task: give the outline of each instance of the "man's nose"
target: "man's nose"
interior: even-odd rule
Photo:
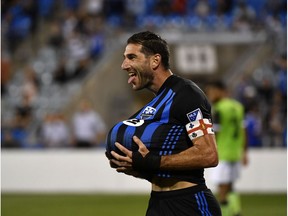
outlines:
[[[125,58],[122,63],[121,68],[123,70],[127,70],[129,67],[129,65],[127,61],[126,60]]]

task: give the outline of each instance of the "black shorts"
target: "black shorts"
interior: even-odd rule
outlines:
[[[158,192],[152,191],[151,196],[149,201],[149,205],[145,216],[222,216],[221,212],[220,207],[216,199],[211,191],[204,185],[198,185],[191,187],[172,191]]]

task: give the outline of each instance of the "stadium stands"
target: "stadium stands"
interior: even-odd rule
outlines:
[[[185,38],[189,40],[197,35],[204,35],[205,42],[191,39],[190,43],[195,45],[212,44],[217,52],[222,49],[222,53],[238,54],[239,60],[235,59],[221,75],[224,80],[233,82],[231,93],[246,105],[251,138],[250,147],[287,147],[286,122],[282,120],[287,118],[287,39],[287,2],[283,0],[233,0],[220,1],[210,0],[123,0],[87,1],[73,0],[57,1],[51,0],[29,1],[19,0],[17,1],[2,1],[1,23],[2,27],[1,84],[2,120],[1,131],[2,147],[43,148],[39,134],[46,114],[66,110],[66,120],[69,124],[76,102],[85,95],[94,105],[109,126],[125,115],[125,108],[116,110],[114,101],[127,101],[134,109],[140,101],[132,102],[133,94],[126,85],[113,82],[114,87],[110,88],[113,73],[121,74],[120,70],[121,54],[127,33],[148,29],[163,33],[169,40],[173,40],[172,36],[176,34],[175,47]],[[23,99],[25,91],[34,96],[29,102],[32,111],[31,118],[24,123],[16,112]],[[220,43],[229,42],[223,35],[228,37],[238,35],[240,39],[233,41],[234,45],[243,43],[243,38],[248,37],[246,45],[251,48],[241,47],[250,51],[241,55],[240,48],[235,48],[231,45],[219,48]],[[203,78],[196,76],[192,79],[204,86]],[[30,67],[30,81],[26,76],[25,70]],[[264,39],[257,39],[257,35],[265,35]],[[119,89],[124,89],[121,95],[116,95]],[[104,75],[109,75],[111,79],[104,79]],[[179,73],[176,66],[172,71]],[[220,54],[216,58],[222,58]],[[147,98],[143,95],[143,100]]]

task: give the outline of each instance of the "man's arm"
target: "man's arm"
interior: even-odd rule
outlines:
[[[218,162],[218,156],[216,144],[214,135],[207,134],[193,140],[194,145],[186,150],[183,151],[177,154],[162,156],[153,155],[152,157],[147,157],[149,151],[140,139],[135,136],[133,138],[134,142],[138,145],[139,149],[138,151],[140,154],[137,159],[139,165],[139,159],[143,169],[154,171],[157,170],[188,170],[202,168],[212,167],[217,166]],[[111,153],[115,159],[112,159],[109,161],[117,166],[116,171],[127,173],[125,172],[131,171],[132,167],[138,166],[133,160],[133,152],[127,149],[119,143],[116,143],[116,146],[127,156],[122,156],[113,151]],[[151,160],[156,162],[154,163],[149,163]],[[158,158],[160,163],[157,163]]]
[[[203,168],[214,167],[218,165],[218,156],[215,138],[214,135],[208,134],[193,140],[194,145],[186,150],[174,155],[162,156],[161,159],[160,169],[167,170],[185,170]]]

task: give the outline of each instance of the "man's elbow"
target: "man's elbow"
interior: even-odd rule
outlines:
[[[217,166],[219,162],[218,155],[217,155],[215,156],[214,157],[212,161],[211,159],[211,167],[216,167]]]
[[[211,153],[207,158],[207,168],[211,167],[215,167],[217,166],[219,162],[218,155],[217,153]]]

